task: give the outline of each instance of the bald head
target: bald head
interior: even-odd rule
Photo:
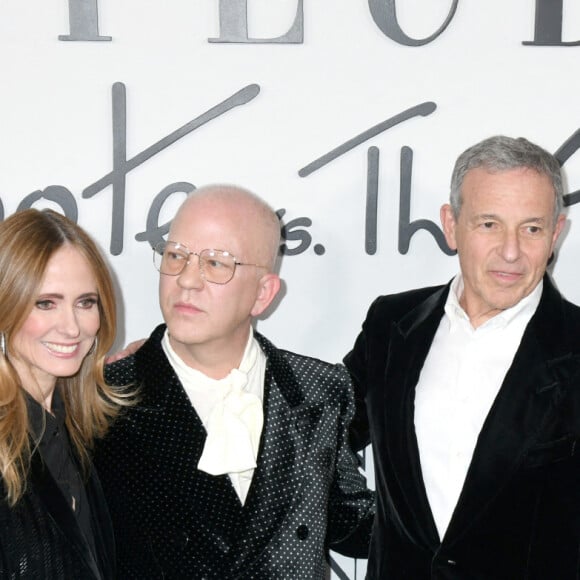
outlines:
[[[248,340],[252,319],[262,314],[274,300],[280,288],[280,278],[273,270],[279,248],[280,226],[277,216],[267,204],[255,195],[241,188],[227,185],[212,185],[195,190],[182,204],[171,224],[168,238],[189,256],[196,255],[198,259],[187,258],[183,269],[176,275],[160,275],[159,289],[160,303],[172,346],[180,357],[189,365],[214,378],[221,378],[238,366]],[[227,282],[206,279],[204,268],[220,268],[220,257],[210,264],[201,262],[200,256],[206,250],[216,250],[235,259],[233,271],[229,261],[224,261],[221,268],[229,267],[232,275]]]
[[[223,223],[230,223],[233,230],[243,230],[250,241],[252,248],[244,251],[251,251],[251,256],[245,255],[235,257],[246,261],[251,260],[264,266],[270,271],[274,271],[279,251],[281,230],[280,222],[276,214],[269,204],[253,193],[243,188],[234,185],[220,184],[214,184],[201,187],[193,191],[186,199],[179,209],[172,223],[169,239],[173,239],[171,233],[178,225],[186,224],[192,214],[202,214],[209,213],[220,216]]]

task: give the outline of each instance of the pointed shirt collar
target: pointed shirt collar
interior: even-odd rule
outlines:
[[[538,284],[530,294],[525,297],[513,306],[502,311],[488,320],[480,326],[477,330],[487,328],[504,328],[516,320],[525,321],[524,324],[527,324],[535,312],[539,304],[543,289],[543,279]],[[468,315],[460,304],[459,299],[463,292],[464,288],[464,281],[462,275],[458,274],[452,281],[444,309],[452,331],[459,324],[467,324],[471,325]]]

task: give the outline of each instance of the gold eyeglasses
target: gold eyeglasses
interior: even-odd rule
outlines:
[[[199,252],[190,251],[184,244],[170,241],[162,241],[154,247],[153,259],[156,269],[162,274],[172,276],[179,276],[190,262],[190,256],[197,256],[201,275],[205,281],[217,284],[227,284],[233,277],[237,266],[252,266],[260,268],[266,268],[266,266],[250,263],[239,262],[229,251],[212,249],[204,249]]]

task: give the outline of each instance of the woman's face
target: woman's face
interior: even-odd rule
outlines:
[[[83,361],[93,344],[100,325],[97,286],[91,267],[85,257],[72,245],[64,245],[50,258],[34,305],[20,330],[15,334],[8,355],[22,382],[22,386],[37,400],[42,403],[47,402],[48,408],[57,378],[71,376],[77,373]]]

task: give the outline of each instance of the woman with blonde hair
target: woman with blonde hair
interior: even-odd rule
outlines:
[[[126,400],[105,384],[103,373],[104,359],[114,340],[116,308],[111,276],[104,260],[91,238],[76,224],[54,211],[29,209],[13,214],[0,225],[0,578],[21,579],[108,579],[114,577],[114,548],[109,516],[98,479],[91,465],[89,454],[95,438],[104,435],[109,423]]]

